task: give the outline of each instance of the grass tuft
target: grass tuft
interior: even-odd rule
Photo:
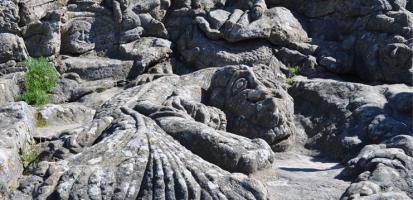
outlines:
[[[293,85],[294,81],[292,78],[286,78],[286,83],[289,85]]]
[[[205,11],[205,12],[209,12],[210,10],[210,8],[208,4],[206,3],[202,3],[201,5],[201,9]]]
[[[292,77],[293,77],[300,74],[300,68],[297,66],[293,65],[289,65],[287,66],[288,70],[287,78],[285,80],[286,83],[291,86],[292,84],[293,86],[294,81]]]
[[[34,145],[30,145],[28,149],[20,155],[20,159],[23,166],[25,168],[33,161],[37,158],[39,154],[39,150],[37,146],[38,145],[32,144]]]
[[[47,93],[51,91],[55,86],[58,80],[59,76],[53,65],[48,62],[45,58],[34,58],[27,60],[23,63],[27,70],[23,76],[24,82],[24,90],[19,99],[24,101],[31,105],[41,106],[48,102],[48,95]]]
[[[293,76],[299,75],[300,73],[300,68],[297,66],[289,65],[287,66],[288,68],[289,73]]]

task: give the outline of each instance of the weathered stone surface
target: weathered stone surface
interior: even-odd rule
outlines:
[[[7,33],[0,33],[0,44],[2,44],[0,47],[0,63],[2,63],[6,62],[10,60],[20,61],[24,60],[28,57],[28,53],[24,42],[22,38],[13,34]]]
[[[395,136],[402,134],[412,134],[412,119],[410,107],[406,105],[411,104],[413,91],[412,88],[405,85],[394,85],[372,86],[335,80],[309,79],[299,77],[294,80],[294,85],[289,90],[289,92],[295,100],[295,111],[303,117],[301,120],[309,138],[307,145],[312,148],[318,148],[333,158],[347,160],[360,151],[365,145],[370,144],[378,143]]]
[[[263,42],[254,43],[230,44],[217,41],[209,41],[197,27],[188,28],[186,33],[182,35],[177,44],[180,55],[185,62],[197,69],[201,69],[211,67],[221,67],[227,65],[246,64],[244,65],[263,64],[270,64],[274,58],[271,47]]]
[[[30,55],[34,57],[41,57],[39,56],[48,57],[53,55],[57,55],[60,51],[60,47],[61,43],[60,36],[61,18],[63,14],[64,10],[57,10],[48,13],[48,15],[43,18],[44,21],[37,20],[32,22],[28,24],[23,28],[22,33],[24,37],[26,46]]]
[[[132,78],[137,76],[139,71],[134,67],[134,61],[124,61],[115,59],[111,59],[102,57],[67,57],[61,61],[60,71],[66,73],[75,73],[79,75],[81,79],[88,80],[96,80],[108,78],[112,78],[115,80],[124,80],[128,78]]]
[[[37,110],[38,117],[42,119],[46,122],[48,126],[54,126],[70,124],[77,123],[81,123],[79,124],[86,123],[92,121],[95,111],[78,103],[68,103],[70,104],[55,105],[51,104],[43,107]]]
[[[267,92],[247,66],[225,67],[221,70],[208,69],[181,77],[175,75],[163,77],[148,83],[130,88],[120,93],[104,104],[98,111],[90,124],[62,135],[60,139],[49,144],[49,156],[45,156],[29,168],[33,175],[43,177],[44,181],[25,193],[34,191],[34,198],[51,198],[66,199],[75,195],[84,198],[104,197],[121,198],[136,198],[163,197],[172,199],[222,197],[241,199],[266,199],[266,190],[261,183],[244,175],[230,173],[226,171],[250,173],[270,166],[273,161],[273,156],[269,145],[261,139],[250,139],[225,131],[226,122],[224,113],[216,108],[204,105],[203,91],[213,90],[219,80],[235,81],[227,90],[229,94],[254,93]],[[255,99],[255,103],[275,98],[271,92],[259,99]],[[243,88],[237,80],[250,82],[250,86]],[[269,107],[264,109],[274,113],[276,107]],[[253,138],[260,137],[255,135],[248,135]],[[249,118],[254,123],[255,118]],[[44,176],[47,170],[48,177]]]
[[[6,76],[6,75],[15,73],[22,72],[25,70],[25,67],[19,63],[18,63],[14,60],[10,60],[4,63],[0,64],[0,75],[1,77]]]
[[[138,40],[127,44],[120,45],[120,54],[122,58],[130,60],[137,60],[143,68],[143,70],[149,67],[166,60],[170,56],[172,52],[171,47],[172,43],[169,41],[164,39],[151,37],[143,37]]]
[[[61,77],[57,84],[49,94],[49,99],[51,103],[61,103],[77,101],[83,97],[90,94],[97,93],[101,92],[114,87],[116,84],[115,80],[111,79],[104,79],[93,81],[88,81],[82,80],[78,74],[74,73],[64,73]]]
[[[26,25],[33,22],[40,20],[46,16],[47,16],[49,12],[58,9],[67,4],[68,0],[51,1],[47,0],[20,0],[18,4],[19,6],[19,10],[20,22],[22,25]]]
[[[19,9],[15,2],[10,0],[5,0],[0,2],[0,32],[4,32],[17,33],[21,30],[20,29],[18,24],[20,19],[19,14]]]
[[[13,190],[17,184],[18,178],[22,175],[23,167],[20,161],[19,152],[25,152],[33,141],[32,137],[32,133],[34,129],[34,124],[33,113],[28,105],[23,102],[14,102],[0,106],[0,182],[0,197],[4,196],[4,194]]]
[[[275,7],[265,11],[260,18],[250,21],[248,17],[249,13],[244,13],[240,10],[235,10],[230,16],[226,22],[222,23],[217,23],[212,20],[212,26],[217,28],[211,28],[211,24],[206,19],[201,17],[198,17],[194,20],[210,39],[220,39],[222,38],[230,42],[237,42],[250,39],[266,39],[275,45],[284,46],[297,49],[305,52],[312,53],[317,49],[306,42],[311,42],[301,25],[288,9],[281,7]]]
[[[42,149],[40,157],[28,166],[17,184],[16,177],[21,175],[22,166],[0,168],[1,192],[9,192],[6,188],[18,188],[7,195],[7,199],[213,199],[339,199],[382,199],[412,199],[411,152],[413,89],[413,68],[412,59],[413,19],[411,0],[187,0],[0,0],[0,109],[12,118],[0,118],[0,126],[7,130],[29,132]],[[13,126],[28,121],[15,119],[21,111],[11,112],[9,108],[24,110],[11,103],[23,88],[20,72],[26,69],[22,61],[30,57],[48,57],[61,74],[57,85],[49,94],[49,102],[59,104],[38,108],[37,118],[48,125],[30,132]],[[18,154],[22,147],[4,150],[11,162],[18,163]],[[336,159],[332,164],[315,155]],[[348,167],[337,177],[332,177],[343,169],[339,161]],[[293,151],[280,153],[274,160],[274,151]],[[11,143],[0,137],[1,145]],[[291,78],[299,73],[307,77]],[[256,180],[239,173],[252,175]]]
[[[19,94],[21,89],[19,86],[19,83],[21,79],[21,75],[17,73],[13,74],[1,77],[0,79],[0,105],[3,105],[9,102],[13,102]]]
[[[61,53],[66,54],[82,54],[94,50],[102,54],[106,54],[109,50],[114,48],[114,44],[116,43],[115,32],[112,31],[115,30],[115,24],[108,10],[104,10],[100,12],[96,12],[96,14],[88,15],[88,12],[72,11],[67,12],[68,17],[67,22],[63,24],[62,30],[62,34]]]
[[[33,134],[33,138],[42,140],[47,139],[54,139],[59,137],[63,133],[79,127],[92,121],[96,111],[79,103],[69,103],[57,105],[49,104],[37,109],[36,114],[36,120],[43,122],[42,127],[37,128]]]
[[[360,63],[356,63],[355,65],[357,73],[365,80],[385,80],[391,82],[400,82],[402,83],[413,84],[412,80],[413,74],[412,70],[413,66],[412,55],[413,57],[413,51],[410,44],[406,41],[397,41],[397,36],[385,34],[379,34],[367,33],[361,36],[356,42],[355,47],[356,49],[355,54],[361,61]]]
[[[360,196],[366,196],[372,199],[384,198],[409,199],[413,198],[413,191],[412,187],[413,179],[413,137],[408,135],[398,135],[380,144],[374,145],[368,145],[363,148],[358,156],[349,161],[347,170],[354,175],[358,176],[355,183],[350,186],[344,195],[343,199],[360,198]]]

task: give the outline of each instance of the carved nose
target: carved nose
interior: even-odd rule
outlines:
[[[247,97],[248,101],[255,103],[256,102],[263,100],[265,97],[265,93],[263,91],[259,90],[252,90],[248,92]]]

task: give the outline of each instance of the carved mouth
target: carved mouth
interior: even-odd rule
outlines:
[[[290,134],[280,130],[280,128],[276,127],[269,129],[263,131],[262,135],[264,140],[268,142],[270,146],[275,145],[283,141],[288,139],[290,136]]]

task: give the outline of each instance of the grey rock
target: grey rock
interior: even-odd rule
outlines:
[[[0,76],[4,76],[8,74],[11,74],[25,71],[27,69],[24,66],[19,63],[18,63],[14,60],[10,60],[8,61],[0,64]]]
[[[102,92],[108,89],[112,88],[116,86],[115,80],[111,79],[104,79],[93,81],[88,81],[82,80],[78,74],[74,73],[64,73],[61,77],[57,84],[49,94],[49,101],[52,103],[61,103],[77,101],[86,96],[92,94]]]
[[[20,93],[21,88],[19,87],[19,83],[21,79],[21,75],[17,73],[14,73],[0,78],[0,105],[3,105],[9,102],[11,102],[15,101],[17,97]]]
[[[29,55],[25,46],[25,44],[22,38],[16,35],[8,33],[0,33],[0,43],[2,44],[0,47],[0,63],[2,63],[6,62],[10,60],[21,61],[27,59]]]
[[[77,128],[83,125],[91,122],[96,111],[79,103],[67,103],[58,105],[49,104],[37,109],[36,114],[36,120],[41,121],[44,123],[42,127],[37,128],[37,129],[33,134],[33,138],[40,140],[49,139],[53,139],[58,138],[58,136],[66,131],[70,131],[74,128]]]
[[[134,69],[139,66],[137,65],[135,68],[135,62],[131,60],[125,61],[114,59],[107,58],[103,57],[68,57],[61,60],[60,71],[64,73],[75,73],[79,75],[81,79],[88,80],[96,80],[108,78],[112,78],[115,80],[125,80],[129,78],[137,77],[139,70]]]
[[[23,167],[20,161],[19,153],[28,150],[31,143],[33,143],[32,133],[35,128],[32,109],[25,102],[13,102],[1,106],[0,111],[0,159],[0,197],[14,189],[17,184],[18,179],[21,175],[23,171]]]
[[[64,11],[62,10],[56,10],[52,12],[49,12],[47,16],[46,15],[44,21],[35,21],[28,24],[23,28],[22,33],[24,37],[26,46],[30,55],[34,57],[41,57],[39,56],[47,57],[59,54],[60,50],[61,41],[60,40],[60,31],[61,23],[60,21]]]
[[[367,196],[366,199],[373,199],[389,197],[400,199],[411,199],[413,196],[413,191],[411,186],[413,178],[412,172],[413,168],[413,148],[413,138],[408,135],[398,135],[380,144],[374,145],[368,145],[363,148],[358,156],[348,162],[348,173],[354,173],[358,176],[357,181],[350,186],[344,195],[343,199],[358,198],[362,196]]]
[[[402,134],[412,134],[412,117],[406,109],[410,107],[406,105],[411,101],[412,88],[402,84],[396,85],[392,85],[372,86],[335,80],[313,79],[307,79],[302,77],[294,78],[294,84],[289,90],[290,95],[295,99],[295,112],[310,120],[302,120],[308,136],[307,147],[319,149],[328,155],[336,159],[347,160],[359,152],[364,145],[379,143],[392,137]],[[401,109],[397,109],[400,105]]]
[[[202,101],[202,89],[207,90],[219,80],[226,77],[230,80],[244,79],[255,80],[251,71],[246,67],[227,67],[216,73],[217,69],[208,69],[181,77],[174,75],[165,77],[127,89],[106,102],[97,112],[92,122],[61,137],[62,146],[54,146],[62,152],[53,159],[39,160],[37,165],[32,165],[29,170],[41,177],[48,173],[45,181],[33,189],[35,199],[50,198],[67,199],[74,195],[84,198],[106,197],[117,198],[138,198],[163,197],[172,199],[222,197],[241,199],[266,199],[266,188],[259,182],[244,175],[225,171],[221,168],[236,172],[250,173],[268,167],[273,161],[272,152],[269,145],[263,140],[246,138],[225,131],[225,114],[216,108],[204,105]],[[252,86],[244,91],[259,92],[263,86]],[[244,89],[235,84],[238,90]],[[228,90],[232,94],[238,91]],[[72,154],[64,149],[71,149]],[[75,191],[66,187],[74,188],[78,188]],[[57,141],[50,144],[59,145]]]
[[[171,47],[172,43],[169,41],[164,39],[151,37],[143,37],[138,40],[127,44],[120,45],[120,50],[119,54],[120,54],[122,58],[130,60],[137,60],[143,66],[143,70],[153,65],[161,62],[165,60],[170,56],[172,52]]]
[[[247,65],[260,64],[264,64],[269,65],[274,59],[272,50],[270,46],[264,42],[245,42],[241,44],[230,44],[219,41],[209,41],[197,27],[191,27],[187,29],[186,33],[182,35],[177,43],[178,51],[184,62],[189,65],[194,67],[196,69],[201,69],[211,67],[220,67],[228,65],[232,65],[243,64]]]
[[[20,29],[18,24],[20,19],[19,14],[19,9],[15,2],[10,0],[0,1],[0,32],[4,32],[15,33],[15,34],[19,33]]]
[[[95,111],[89,108],[78,103],[69,103],[67,104],[55,105],[51,104],[44,106],[37,110],[38,117],[42,119],[46,122],[48,126],[55,126],[71,124],[75,123],[79,123],[79,124],[91,122],[93,118]]]
[[[295,1],[274,0],[267,2],[271,5],[278,6],[284,6],[300,14],[296,16],[308,34],[313,38],[312,42],[319,47],[317,52],[317,62],[328,71],[338,74],[355,75],[362,80],[370,82],[379,81],[391,83],[405,83],[411,85],[412,75],[411,51],[412,25],[413,20],[412,13],[406,10],[406,0],[395,1],[391,0],[379,1],[374,0],[370,1],[337,1],[333,0],[329,1],[303,1],[299,0]]]
[[[301,25],[288,9],[281,7],[274,7],[263,12],[262,17],[249,21],[248,12],[243,13],[241,10],[235,10],[230,16],[226,22],[222,23],[218,23],[212,19],[212,25],[205,18],[199,17],[195,19],[196,23],[199,24],[200,29],[204,31],[209,38],[214,39],[220,39],[222,38],[229,42],[237,42],[250,39],[265,39],[275,45],[290,47],[311,54],[316,50],[316,47],[306,43],[311,41],[304,30]],[[210,28],[212,26],[218,28]],[[219,24],[223,24],[222,25],[218,27]]]
[[[102,8],[103,10],[99,12],[95,12],[97,15],[88,15],[88,12],[84,12],[80,11],[75,8],[71,9],[70,10],[70,6],[66,14],[67,16],[66,23],[63,24],[62,30],[62,34],[61,53],[66,54],[82,54],[94,50],[99,53],[104,55],[109,53],[111,53],[107,50],[114,49],[116,41],[115,32],[112,30],[116,30],[116,25],[109,11]]]
[[[337,1],[333,0],[326,0],[328,1],[322,0],[309,1],[295,0],[269,0],[267,3],[271,6],[283,6],[293,10],[311,18],[320,17],[328,15],[334,13],[336,10]]]
[[[19,2],[18,0],[19,10],[20,22],[22,25],[26,25],[36,21],[40,20],[46,16],[47,16],[49,12],[53,11],[53,10],[62,8],[62,6],[66,5],[68,0],[51,1],[47,0],[20,0]]]
[[[401,83],[412,84],[413,73],[411,70],[413,67],[413,63],[411,58],[413,55],[413,51],[408,42],[397,42],[394,35],[369,33],[365,33],[356,41],[355,48],[355,55],[361,62],[355,62],[355,70],[359,76],[366,80],[382,80],[395,83]]]

